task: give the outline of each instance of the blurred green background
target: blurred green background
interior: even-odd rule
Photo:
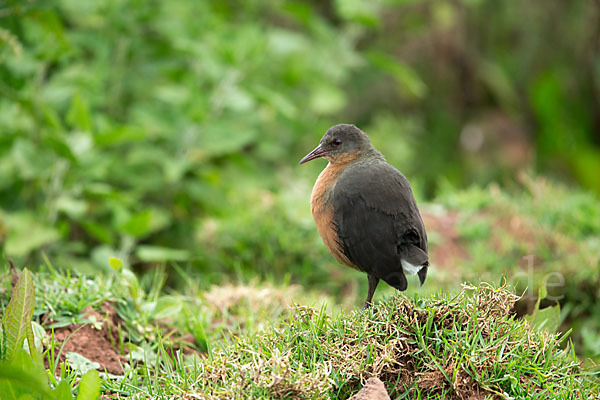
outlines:
[[[436,265],[428,290],[458,286],[462,278],[499,280],[502,273],[523,269],[520,258],[534,253],[548,269],[578,276],[571,295],[586,297],[576,303],[580,317],[598,316],[589,329],[593,332],[600,326],[600,311],[594,300],[599,294],[600,208],[600,5],[596,0],[533,0],[526,2],[472,0],[282,1],[2,0],[0,6],[0,244],[3,254],[21,265],[41,265],[46,257],[55,267],[90,272],[109,269],[108,257],[116,256],[140,273],[166,262],[167,271],[182,269],[198,277],[201,285],[258,279],[301,284],[359,304],[367,279],[338,265],[326,252],[316,232],[308,206],[311,187],[324,162],[314,161],[299,168],[297,161],[314,147],[328,127],[339,122],[355,123],[370,135],[375,146],[410,179],[425,213]],[[591,340],[589,354],[600,354],[597,341]],[[168,284],[177,287],[180,275],[173,273]]]

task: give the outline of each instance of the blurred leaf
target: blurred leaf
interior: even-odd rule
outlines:
[[[148,233],[150,229],[150,224],[151,214],[149,210],[144,210],[144,211],[137,213],[133,215],[123,224],[118,228],[135,237],[142,237]]]
[[[5,244],[5,250],[6,254],[15,257],[19,257],[27,255],[32,251],[42,246],[60,239],[60,234],[56,229],[42,224],[39,219],[28,213],[19,213],[6,216],[9,232]]]
[[[495,96],[499,102],[510,108],[519,106],[519,100],[518,95],[511,81],[507,71],[506,71],[498,64],[491,62],[482,62],[479,69],[481,71],[482,79],[487,85]]]
[[[55,206],[58,210],[63,212],[70,217],[76,219],[80,218],[84,216],[87,210],[87,203],[82,200],[76,199],[67,195],[64,195],[57,198],[56,201]]]
[[[46,373],[43,364],[35,364],[28,354],[20,348],[16,353],[11,361],[0,361],[0,399],[5,400],[20,400],[23,395],[34,393],[43,395],[51,399],[54,397],[49,388],[46,379]]]
[[[84,98],[82,97],[80,93],[76,93],[72,99],[71,106],[68,112],[67,116],[67,120],[72,127],[86,132],[91,132],[92,128],[91,119],[88,105]]]
[[[279,113],[287,118],[296,118],[298,111],[295,104],[288,99],[280,93],[271,89],[267,87],[260,86],[256,90],[258,97],[274,109]]]
[[[310,101],[310,106],[313,111],[318,114],[325,115],[332,114],[342,109],[346,104],[346,99],[344,93],[340,90],[333,86],[322,85],[313,90],[313,92]]]
[[[341,17],[357,22],[367,26],[373,27],[379,25],[379,9],[380,1],[375,0],[371,1],[353,0],[336,0],[335,4]]]
[[[19,39],[8,30],[0,27],[0,46],[6,46],[13,52],[14,56],[18,58],[21,56],[23,49]]]
[[[427,93],[427,87],[416,72],[407,65],[381,52],[375,51],[368,52],[368,60],[375,66],[391,75],[397,83],[399,92],[411,98],[422,99]]]
[[[118,252],[110,246],[106,245],[101,245],[94,247],[91,253],[91,258],[96,268],[105,269],[111,268],[108,261],[110,258],[115,256]]]
[[[85,231],[101,242],[111,244],[114,242],[114,236],[112,232],[108,228],[102,224],[91,221],[80,221],[81,224]]]
[[[135,214],[130,217],[125,223],[120,226],[120,229],[135,237],[143,237],[153,232],[163,229],[169,222],[169,216],[163,211],[157,208],[151,208]]]
[[[57,135],[44,135],[44,145],[52,149],[57,154],[61,157],[67,159],[72,162],[78,162],[76,157],[71,150],[70,145],[66,144],[62,137],[60,137]]]
[[[71,389],[69,383],[65,380],[61,380],[55,390],[55,391],[54,395],[56,400],[71,400],[73,399]]]
[[[190,253],[186,250],[176,249],[156,246],[140,245],[137,249],[136,254],[142,261],[151,262],[178,261],[187,261],[190,257]]]
[[[228,122],[224,122],[214,123],[210,125],[206,125],[202,128],[199,145],[201,150],[210,156],[217,156],[239,151],[244,147],[253,142],[257,136],[256,131],[245,123],[237,123],[234,121]]]
[[[531,326],[538,330],[545,330],[552,334],[557,333],[561,320],[560,306],[549,307],[535,311],[533,315],[526,315],[525,317],[529,322]]]
[[[78,391],[77,400],[96,400],[100,395],[100,386],[101,380],[98,371],[94,370],[90,370],[83,375],[78,386]]]
[[[122,126],[94,135],[93,139],[96,145],[104,147],[109,146],[140,142],[147,138],[146,133],[141,130],[132,127]]]
[[[182,304],[181,300],[174,297],[163,296],[159,298],[151,314],[151,318],[156,320],[161,319],[170,318],[174,316],[180,312],[182,308]]]
[[[93,362],[85,357],[75,352],[66,352],[66,360],[68,364],[73,370],[77,371],[83,375],[88,373],[89,371],[99,369],[101,368],[100,364],[96,362]]]
[[[33,179],[42,176],[47,176],[51,170],[53,159],[49,153],[43,149],[37,148],[32,142],[21,139],[17,139],[12,147],[12,156],[20,176],[24,179]]]
[[[111,267],[112,268],[117,271],[120,271],[123,265],[123,263],[120,259],[113,257],[109,257],[109,263]]]

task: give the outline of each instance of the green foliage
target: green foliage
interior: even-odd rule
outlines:
[[[457,236],[468,257],[456,263],[458,271],[433,268],[424,291],[455,287],[459,281],[496,280],[506,273],[518,289],[535,291],[546,274],[557,271],[567,277],[561,309],[562,331],[572,328],[577,351],[595,357],[600,356],[599,261],[600,210],[597,195],[556,185],[514,184],[523,169],[556,175],[600,193],[597,130],[600,75],[597,58],[597,10],[592,2],[533,0],[516,8],[508,2],[460,1],[255,1],[239,2],[175,0],[166,2],[123,0],[117,2],[8,0],[0,8],[0,252],[32,265],[46,264],[55,281],[39,286],[36,305],[28,319],[49,311],[58,326],[82,321],[81,310],[116,299],[138,345],[154,318],[178,316],[203,349],[211,349],[213,338],[233,326],[211,327],[211,320],[231,321],[236,330],[259,326],[282,309],[250,317],[248,304],[224,313],[189,308],[191,295],[179,309],[180,297],[160,297],[164,284],[186,290],[192,281],[196,297],[215,283],[261,280],[302,284],[352,305],[365,283],[360,273],[341,269],[325,251],[309,216],[309,190],[323,162],[296,168],[296,161],[311,149],[327,127],[338,122],[354,122],[371,134],[374,144],[409,177],[419,197],[433,199],[457,215]],[[533,285],[522,276],[522,256],[534,255]],[[467,183],[494,181],[521,193],[479,186],[457,191]],[[168,272],[138,277],[132,273],[165,264]],[[0,354],[8,355],[8,330],[2,330]],[[94,276],[56,272],[50,260],[60,269],[105,275]],[[525,227],[525,236],[506,225],[513,219]],[[432,249],[445,238],[438,232],[432,232]],[[0,306],[8,299],[0,292]]]
[[[120,270],[86,277],[55,271],[35,275],[36,286],[41,294],[36,307],[55,320],[68,316],[73,325],[87,321],[71,314],[74,302],[84,308],[90,305],[98,309],[107,302],[115,305],[124,322],[122,338],[115,338],[115,347],[126,342],[132,367],[126,375],[117,379],[102,378],[102,389],[125,396],[164,398],[190,393],[235,399],[241,384],[248,395],[278,397],[287,392],[290,397],[344,397],[357,391],[362,378],[376,373],[384,380],[389,391],[401,395],[407,390],[419,398],[441,398],[473,389],[525,396],[527,388],[534,388],[539,397],[571,392],[584,396],[597,390],[596,371],[583,369],[571,348],[561,349],[567,336],[554,334],[547,324],[539,329],[522,320],[515,320],[509,311],[516,297],[504,288],[495,289],[485,284],[466,288],[457,296],[394,297],[381,302],[365,313],[358,311],[329,313],[306,292],[291,288],[274,288],[266,286],[228,286],[199,292],[196,277],[186,276],[189,286],[184,293],[164,293],[161,287],[164,275],[132,281]],[[0,389],[8,387],[18,391],[26,383],[44,399],[65,399],[77,374],[65,373],[63,364],[59,379],[48,388],[43,366],[34,367],[32,358],[20,349],[22,369],[0,364]],[[67,358],[85,370],[90,368],[75,390],[80,398],[89,390],[97,394],[97,374],[88,360],[71,353]],[[173,348],[172,329],[194,335],[197,348],[206,354],[184,353]],[[74,287],[72,298],[56,298],[56,294],[65,292]],[[155,326],[158,319],[168,327],[168,336]],[[313,304],[317,307],[291,306],[292,298],[299,303]],[[427,378],[437,377],[436,387],[428,386]],[[104,290],[78,290],[81,284]],[[136,291],[137,305],[130,301],[132,290]],[[51,357],[53,344],[49,342],[46,357]]]
[[[31,274],[26,267],[22,272],[13,289],[10,301],[4,313],[2,321],[2,327],[6,342],[6,358],[11,359],[22,346],[26,337],[31,354],[34,358],[38,355],[34,344],[33,335],[31,324],[35,301],[35,292],[33,280]]]
[[[140,5],[135,1],[94,5],[64,0],[46,6],[34,2],[28,7],[10,6],[2,20],[23,49],[19,52],[4,52],[0,62],[1,91],[0,128],[4,133],[0,141],[0,200],[3,210],[0,232],[9,231],[3,246],[5,253],[20,260],[38,260],[41,248],[59,266],[89,270],[108,267],[107,256],[118,256],[127,264],[193,260],[199,264],[209,249],[194,236],[208,218],[229,213],[237,182],[249,182],[260,192],[273,185],[272,168],[289,163],[286,158],[306,148],[330,123],[325,119],[348,104],[341,87],[362,59],[353,48],[353,34],[339,32],[313,9],[294,3],[280,9],[275,2],[246,2],[235,8],[216,2],[175,1],[167,5]],[[304,139],[305,132],[315,133]]]
[[[0,361],[0,397],[4,400],[22,400],[26,399],[53,400],[73,400],[71,388],[67,381],[63,380],[54,388],[49,387],[47,379],[46,371],[43,364],[35,361],[28,353],[21,349],[19,349],[10,361]],[[77,400],[95,400],[99,397],[100,391],[100,378],[97,371],[89,371],[82,377],[78,386],[78,391]]]
[[[489,188],[474,187],[462,192],[448,187],[438,199],[439,203],[448,208],[446,213],[457,213],[458,244],[463,247],[468,255],[465,260],[460,260],[460,280],[475,282],[482,280],[496,280],[503,275],[519,294],[524,293],[526,297],[540,301],[548,296],[560,303],[560,312],[555,306],[537,311],[537,306],[533,308],[534,315],[530,317],[537,324],[545,323],[551,332],[558,323],[558,331],[566,332],[572,329],[576,352],[599,361],[600,353],[596,344],[600,338],[600,311],[596,300],[600,293],[600,201],[597,195],[573,190],[541,178],[534,179],[523,175],[519,187],[510,191],[502,190],[493,184]],[[440,277],[442,284],[454,285],[457,279]],[[442,261],[433,259],[435,272],[435,263]]]
[[[536,303],[535,303],[532,314],[523,317],[529,322],[531,326],[539,330],[543,329],[550,333],[555,334],[557,333],[561,322],[561,314],[560,307],[558,304],[541,309],[540,305],[543,299],[547,298],[548,292],[544,282],[542,282],[539,287]]]
[[[417,1],[363,3],[347,0],[316,3],[267,1],[224,6],[221,1],[174,0],[165,5],[127,0],[109,4],[60,0],[50,1],[8,2],[0,17],[0,207],[0,242],[6,255],[35,263],[43,250],[59,266],[88,271],[108,268],[107,257],[120,257],[126,265],[172,262],[190,263],[200,271],[213,273],[223,264],[232,269],[230,257],[215,257],[202,231],[214,221],[245,219],[241,240],[252,243],[252,230],[263,216],[257,209],[262,194],[278,197],[291,186],[287,183],[313,179],[317,165],[293,170],[294,161],[313,146],[326,127],[341,120],[355,122],[371,133],[377,146],[420,187],[418,191],[430,197],[443,179],[455,184],[499,178],[511,181],[515,171],[532,166],[534,151],[541,171],[569,171],[583,184],[597,189],[598,149],[593,143],[593,121],[597,119],[597,70],[586,46],[574,51],[572,43],[586,43],[594,28],[589,4],[581,0],[558,4],[556,14],[539,0],[526,4],[518,14],[505,2],[458,1],[451,4],[438,0],[424,7]],[[298,224],[279,209],[268,212],[280,225],[263,232],[291,260],[303,257],[302,252],[280,246],[295,241],[306,251],[315,236],[289,234],[288,224]],[[294,261],[289,269],[302,272],[307,267]],[[308,258],[311,265],[323,261],[321,256]]]
[[[65,380],[61,380],[54,389],[49,386],[45,367],[35,345],[34,334],[32,327],[32,320],[35,302],[35,291],[33,277],[26,267],[21,273],[12,291],[10,300],[3,313],[2,328],[3,335],[2,340],[3,356],[0,360],[0,398],[8,400],[22,400],[26,398],[45,400],[72,400],[70,384]],[[77,400],[94,400],[99,397],[100,381],[97,371],[90,371],[82,377],[78,387],[79,392]],[[28,353],[22,348],[25,338],[27,338]]]
[[[78,391],[77,400],[88,400],[97,399],[100,394],[100,378],[98,372],[94,370],[90,370],[82,377],[80,383],[78,387]]]
[[[36,361],[24,350],[19,348],[14,353],[12,358],[8,361],[0,361],[0,398],[4,399],[17,400],[26,394],[32,394],[41,395],[41,399],[54,399],[55,393],[48,387],[46,375],[43,365]]]

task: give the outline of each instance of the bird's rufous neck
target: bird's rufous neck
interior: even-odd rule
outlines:
[[[331,165],[341,168],[342,170],[349,164],[355,161],[368,160],[386,160],[381,153],[371,146],[367,148],[348,153],[326,155],[325,158],[329,161]]]
[[[341,263],[354,268],[358,268],[351,262],[350,262],[341,249],[337,235],[333,222],[332,194],[335,183],[344,169],[352,160],[350,159],[343,163],[339,162],[335,163],[330,162],[324,170],[320,174],[313,188],[311,196],[311,210],[319,232],[325,245],[336,259]]]

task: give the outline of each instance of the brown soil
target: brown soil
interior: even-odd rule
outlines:
[[[122,363],[128,361],[127,357],[120,355],[119,351],[115,348],[119,342],[119,326],[123,322],[116,312],[112,304],[106,303],[101,306],[101,312],[96,312],[90,307],[84,310],[85,319],[94,319],[100,322],[96,325],[102,324],[99,330],[92,324],[78,324],[54,329],[54,333],[55,337],[58,342],[65,342],[60,358],[60,362],[65,361],[65,357],[67,353],[72,352],[78,353],[91,361],[100,364],[101,370],[106,371],[112,374],[123,375]]]
[[[468,258],[468,254],[462,243],[459,235],[455,227],[459,216],[458,212],[449,212],[442,215],[438,215],[427,213],[422,214],[425,226],[428,232],[436,232],[439,236],[441,240],[437,245],[431,247],[430,252],[430,259],[434,265],[442,268],[457,269],[460,262]]]

